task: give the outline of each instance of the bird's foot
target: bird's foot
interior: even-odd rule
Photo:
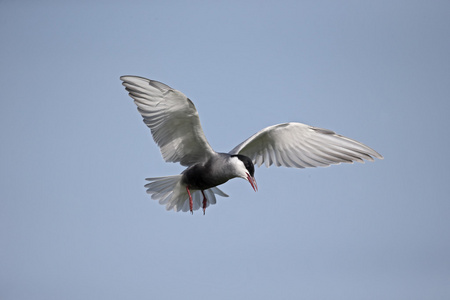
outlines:
[[[193,202],[191,194],[188,186],[186,186],[186,190],[189,196],[189,201],[190,211],[192,215],[193,213]]]
[[[203,199],[203,215],[205,215],[205,213],[207,205],[207,199],[205,195],[203,190],[202,189]]]

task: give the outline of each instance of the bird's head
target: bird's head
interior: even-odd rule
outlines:
[[[252,161],[249,157],[242,155],[238,154],[236,155],[232,155],[232,158],[237,158],[236,162],[237,172],[237,176],[242,178],[248,180],[255,192],[256,191],[258,190],[256,181],[254,177],[254,171],[255,173],[254,165]]]

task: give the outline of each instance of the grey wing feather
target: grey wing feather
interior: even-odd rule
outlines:
[[[121,79],[127,91],[136,104],[145,124],[150,128],[153,138],[160,148],[164,160],[168,162],[179,162],[183,165],[188,166],[206,159],[215,153],[209,144],[205,136],[201,126],[197,110],[191,100],[187,98],[184,94],[160,82],[136,76],[122,76]]]
[[[323,129],[299,123],[285,123],[268,127],[255,134],[237,146],[228,153],[233,154],[240,154],[245,155],[252,159],[257,166],[264,164],[268,167],[273,164],[279,166],[302,168],[309,167],[328,166],[332,164],[359,162],[366,160],[373,161],[373,157],[383,159],[381,155],[369,147],[359,142],[335,133],[331,130]]]

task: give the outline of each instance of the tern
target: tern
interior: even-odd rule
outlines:
[[[218,186],[234,178],[242,178],[248,181],[254,190],[258,189],[254,174],[255,170],[254,165],[268,167],[272,165],[298,168],[328,166],[333,164],[372,161],[376,158],[383,159],[381,155],[371,148],[359,142],[335,133],[331,130],[319,128],[300,123],[292,122],[269,126],[256,133],[226,153],[215,152],[208,142],[202,129],[198,113],[193,103],[187,96],[163,83],[137,76],[121,76],[122,82],[143,118],[144,123],[149,127],[154,140],[159,147],[164,160],[168,162],[177,162],[187,167],[180,175],[146,178],[149,183],[145,185],[148,194],[169,210],[189,212],[202,208],[204,214],[207,207],[216,203],[216,196],[229,197]]]

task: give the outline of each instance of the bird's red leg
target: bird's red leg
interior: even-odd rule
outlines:
[[[189,196],[189,201],[190,211],[192,215],[193,213],[193,202],[191,194],[188,186],[186,186],[186,189]]]
[[[207,203],[207,199],[205,195],[203,190],[201,190],[201,191],[203,195],[203,213],[205,216],[205,212]]]

